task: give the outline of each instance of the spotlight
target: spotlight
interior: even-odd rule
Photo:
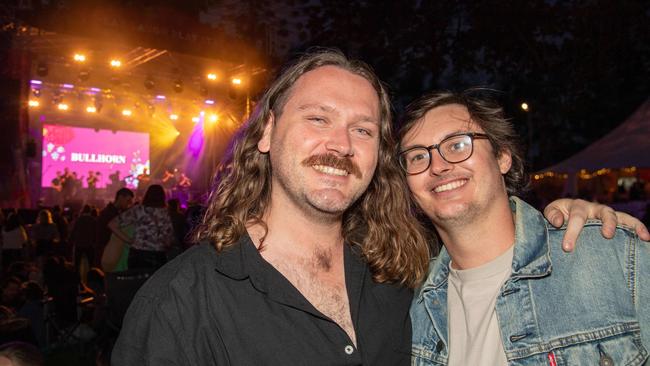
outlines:
[[[29,100],[28,103],[29,107],[38,107],[40,105],[39,101],[35,100]]]
[[[48,74],[49,70],[48,65],[44,62],[39,62],[37,65],[36,74],[41,77],[46,77]]]
[[[123,109],[122,111],[122,115],[127,117],[132,115],[132,111],[128,109]]]
[[[36,88],[33,88],[32,91],[33,96],[37,98],[41,96],[41,90]]]
[[[181,93],[183,90],[183,81],[179,79],[178,79],[174,81],[173,88],[176,93]]]
[[[63,111],[67,111],[69,108],[69,106],[67,104],[63,103],[59,103],[57,106],[58,109]]]
[[[95,113],[97,112],[97,108],[93,106],[90,106],[86,107],[86,112],[91,113]]]
[[[179,116],[176,114],[170,114],[169,116],[170,120],[178,120]]]
[[[192,117],[192,122],[197,123],[201,120],[200,119],[199,117]]]
[[[214,114],[210,115],[209,119],[212,123],[216,123],[217,122],[219,118],[218,119],[218,115]]]
[[[86,56],[83,54],[79,53],[75,53],[73,57],[74,61],[77,62],[82,63],[86,61]]]
[[[208,73],[207,75],[207,79],[211,80],[213,81],[217,79],[217,75],[214,73]]]
[[[148,75],[145,79],[144,84],[145,88],[149,90],[153,89],[155,85],[155,83],[152,76]]]
[[[120,68],[122,65],[121,61],[117,59],[114,59],[110,61],[110,66],[113,68]]]
[[[238,78],[233,78],[232,80],[232,84],[239,85],[243,84],[242,83],[242,80]]]

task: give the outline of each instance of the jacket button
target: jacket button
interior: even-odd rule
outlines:
[[[440,353],[444,348],[444,344],[442,340],[439,340],[436,345],[435,351],[436,353]]]
[[[351,355],[354,351],[354,347],[350,345],[347,345],[344,350],[347,355]]]
[[[612,358],[609,356],[604,354],[602,355],[601,356],[599,362],[599,366],[614,366],[614,362]]]

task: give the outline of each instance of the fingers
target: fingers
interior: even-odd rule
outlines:
[[[615,212],[619,225],[628,227],[634,229],[639,238],[645,241],[650,241],[650,233],[645,225],[641,221],[634,217],[628,214],[621,212]]]
[[[617,224],[622,221],[619,218],[618,213],[611,208],[607,206],[603,205],[599,205],[596,212],[595,218],[602,221],[601,232],[604,237],[609,239],[614,236]]]
[[[585,224],[587,219],[587,215],[586,211],[582,208],[572,208],[569,213],[569,216],[562,244],[563,251],[569,252],[573,251],[579,235],[582,229]]]
[[[565,216],[563,212],[559,209],[555,207],[550,206],[546,206],[548,207],[544,210],[544,214],[547,219],[554,227],[559,228],[564,224],[565,220]]]
[[[639,237],[640,238],[645,241],[650,241],[650,232],[649,232],[647,227],[643,224],[642,224],[639,226],[635,227],[636,232]]]
[[[559,199],[550,203],[544,210],[544,215],[549,222],[554,226],[558,228],[562,226],[569,215],[569,209],[573,201],[574,200],[568,199]]]

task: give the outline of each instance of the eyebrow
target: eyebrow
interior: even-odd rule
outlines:
[[[319,110],[319,111],[329,113],[333,113],[339,115],[340,113],[333,107],[328,105],[312,103],[304,104],[297,107],[298,111]],[[379,122],[374,118],[370,116],[364,115],[357,115],[357,122],[367,122],[375,124],[379,126]]]
[[[476,131],[469,130],[463,129],[459,129],[449,133],[444,136],[436,143],[434,144],[438,144],[444,140],[454,135],[466,133],[479,133]],[[413,145],[403,146],[402,145],[401,150],[406,150],[415,147],[425,147],[430,145],[416,144],[411,144]]]

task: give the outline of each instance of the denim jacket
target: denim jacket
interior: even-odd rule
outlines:
[[[502,286],[496,302],[496,311],[503,345],[509,365],[648,365],[648,350],[650,346],[650,245],[641,242],[633,231],[618,227],[614,239],[602,238],[600,222],[588,222],[580,235],[575,251],[571,253],[564,253],[560,246],[566,228],[556,229],[545,220],[541,213],[516,197],[511,197],[510,203],[515,213],[516,235],[511,275]],[[431,262],[428,277],[416,294],[410,311],[413,329],[412,365],[446,365],[448,360],[448,329],[447,290],[450,258],[444,247],[440,255]]]

